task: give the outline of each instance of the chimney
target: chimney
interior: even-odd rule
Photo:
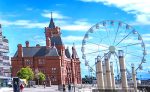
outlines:
[[[26,43],[26,47],[29,47],[29,41],[24,42]]]
[[[23,56],[22,52],[23,54],[22,45],[23,44],[18,44],[18,57],[22,57]]]
[[[36,44],[36,47],[40,47],[40,45],[38,44]]]
[[[46,37],[46,47],[50,47],[51,45],[51,41],[49,37]]]

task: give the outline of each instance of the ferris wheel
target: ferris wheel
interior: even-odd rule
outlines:
[[[128,69],[131,69],[131,64],[134,64],[135,68],[135,72],[136,71],[143,68],[141,64],[146,63],[145,54],[146,56],[146,51],[144,42],[141,35],[130,25],[127,24],[121,21],[110,20],[106,20],[104,21],[98,22],[98,23],[94,25],[86,32],[84,37],[82,41],[82,45],[81,49],[82,53],[82,59],[84,59],[85,65],[89,67],[91,70],[95,71],[95,59],[97,56],[101,56],[101,60],[103,61],[105,57],[105,56],[109,56],[110,62],[113,62],[114,69],[117,73],[118,67],[118,52],[119,50],[123,50],[126,64]],[[128,71],[127,72],[128,74]]]

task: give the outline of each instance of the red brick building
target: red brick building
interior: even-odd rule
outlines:
[[[36,70],[43,72],[46,76],[46,80],[47,84],[51,79],[51,83],[54,84],[68,84],[66,83],[80,84],[81,82],[81,76],[80,65],[80,61],[76,51],[75,46],[72,47],[72,54],[70,54],[69,49],[65,47],[61,38],[60,28],[54,25],[53,18],[51,18],[50,23],[48,27],[45,27],[46,46],[41,46],[38,44],[35,46],[30,46],[29,41],[27,41],[25,42],[26,46],[24,47],[23,48],[22,44],[18,44],[18,48],[14,56],[14,57],[11,58],[12,66],[12,76],[15,77],[16,77],[17,72],[23,67],[29,66],[31,67],[33,71],[38,71]]]

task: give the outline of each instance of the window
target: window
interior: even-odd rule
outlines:
[[[27,65],[31,65],[32,63],[33,62],[29,59],[25,59],[26,66]]]
[[[41,71],[42,73],[46,73],[45,69],[42,69]]]
[[[39,59],[38,62],[40,64],[45,64],[44,59]]]
[[[51,76],[51,80],[53,81],[57,81],[57,77],[55,76]]]
[[[51,69],[55,71],[56,69],[57,68],[53,68]]]
[[[56,73],[56,68],[52,68],[52,73]]]

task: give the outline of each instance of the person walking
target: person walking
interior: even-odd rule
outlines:
[[[65,84],[63,84],[63,92],[65,92],[66,91]]]
[[[44,89],[46,87],[46,83],[44,81],[43,86],[44,84]]]
[[[68,84],[68,91],[71,92],[71,84]]]
[[[25,85],[21,84],[20,87],[21,92],[23,92],[24,86]]]
[[[14,84],[14,92],[18,92],[19,87],[18,86],[16,81]]]

